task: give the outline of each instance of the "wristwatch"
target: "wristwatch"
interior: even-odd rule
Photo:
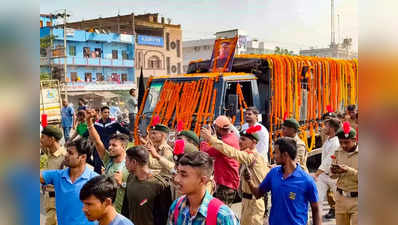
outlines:
[[[126,182],[122,182],[121,186],[122,188],[126,188]]]

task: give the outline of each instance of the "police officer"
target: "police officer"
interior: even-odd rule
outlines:
[[[261,126],[255,126],[242,131],[241,130],[239,144],[240,150],[238,150],[233,147],[226,144],[222,141],[211,135],[210,131],[205,128],[201,128],[201,137],[213,147],[223,154],[240,162],[243,169],[242,171],[249,170],[253,177],[252,183],[258,186],[265,177],[269,170],[263,158],[256,149],[256,145],[259,140],[257,132],[261,130]],[[265,222],[263,218],[265,209],[264,202],[262,199],[257,199],[252,193],[248,185],[247,181],[243,179],[243,174],[241,174],[242,186],[242,200],[241,223],[243,225],[261,225]]]
[[[63,163],[66,152],[64,148],[60,145],[59,141],[63,138],[62,132],[60,129],[54,126],[46,126],[41,133],[40,143],[42,148],[47,155],[47,162],[44,168],[45,170],[49,170],[62,169],[63,167]],[[57,224],[57,221],[55,205],[55,193],[53,185],[47,185],[42,187],[45,191],[44,197],[45,209],[47,214],[45,224],[48,225],[53,225]]]
[[[335,204],[336,224],[339,225],[358,225],[358,157],[359,159],[358,145],[356,141],[356,131],[350,127],[349,123],[345,122],[342,129],[339,130],[335,135],[339,137],[340,147],[335,153],[331,166],[332,178],[337,178],[336,206]]]
[[[302,140],[298,137],[299,123],[293,118],[289,118],[284,121],[282,125],[282,135],[285,137],[289,137],[293,138],[296,142],[297,152],[297,156],[296,160],[305,171],[308,172],[307,165],[306,167],[307,157],[307,153],[304,141]]]

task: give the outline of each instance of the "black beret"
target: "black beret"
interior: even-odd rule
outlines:
[[[185,130],[181,131],[178,135],[181,135],[187,137],[191,139],[198,145],[200,145],[200,141],[198,137],[193,131],[189,130]]]
[[[354,129],[350,127],[350,131],[346,134],[343,129],[344,128],[341,128],[337,131],[336,136],[340,139],[355,139],[356,137],[356,133],[355,129]]]
[[[294,128],[294,129],[298,130],[300,126],[298,122],[293,118],[288,118],[290,119],[286,119],[283,123],[282,125],[286,127]]]
[[[158,124],[156,125],[151,127],[152,130],[156,130],[161,131],[167,133],[169,133],[169,128],[166,126],[162,124]]]
[[[62,131],[58,128],[54,126],[46,126],[44,129],[43,127],[42,134],[44,134],[50,137],[54,137],[56,140],[60,140],[63,136]]]

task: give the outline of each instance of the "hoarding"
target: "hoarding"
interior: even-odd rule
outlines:
[[[138,35],[137,38],[137,44],[143,45],[147,45],[163,47],[164,45],[163,37],[152,36],[144,35]]]

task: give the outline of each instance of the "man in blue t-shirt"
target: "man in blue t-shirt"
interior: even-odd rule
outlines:
[[[102,225],[134,225],[131,221],[122,215],[117,212],[113,205],[115,200],[118,187],[117,182],[111,177],[103,175],[92,178],[84,185],[80,191],[80,199],[83,204],[83,211],[85,215],[89,221],[96,221],[95,224]]]
[[[70,132],[73,126],[74,129],[75,127],[75,115],[73,107],[69,105],[67,100],[63,98],[62,102],[63,106],[61,110],[61,122],[64,133],[64,138],[66,143],[69,139]]]
[[[289,224],[290,225],[306,225],[308,218],[308,203],[310,203],[312,212],[313,222],[314,225],[321,225],[321,219],[318,200],[318,194],[315,182],[311,176],[302,169],[295,161],[297,153],[296,143],[294,138],[284,137],[278,139],[275,143],[273,155],[276,162],[279,166],[273,168],[262,182],[259,187],[255,187],[251,179],[251,174],[247,169],[245,172],[245,177],[253,194],[258,198],[271,190],[271,210],[269,218],[269,225]]]

